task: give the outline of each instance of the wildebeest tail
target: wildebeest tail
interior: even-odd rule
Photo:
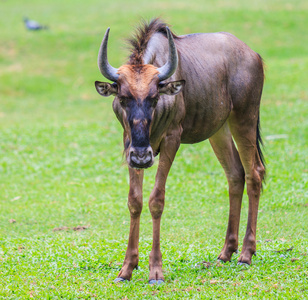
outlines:
[[[263,145],[263,141],[261,135],[260,114],[258,117],[257,124],[256,142],[257,148],[258,153],[261,161],[264,167],[265,169],[266,167],[266,163],[263,152],[262,151]],[[264,173],[263,182],[265,179],[265,174],[267,173]]]

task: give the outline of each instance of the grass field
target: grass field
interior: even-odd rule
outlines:
[[[212,0],[126,1],[47,1],[31,0],[27,1],[1,0],[0,5],[0,281],[0,299],[7,299],[239,299],[308,299],[308,56],[308,2],[303,0],[217,1]],[[103,80],[96,63],[98,48],[106,28],[110,25],[109,57],[112,65],[117,66],[124,63],[128,54],[123,41],[142,17],[148,19],[159,15],[170,23],[177,34],[200,32],[227,31],[234,34],[263,56],[266,64],[266,81],[262,101],[261,118],[268,172],[266,183],[260,204],[257,238],[257,254],[250,267],[237,265],[238,253],[230,263],[218,263],[216,259],[223,245],[228,217],[227,183],[223,171],[214,155],[208,142],[181,147],[168,178],[165,209],[162,220],[161,242],[165,283],[160,286],[148,286],[148,257],[151,247],[152,224],[147,202],[154,180],[156,166],[146,171],[144,183],[144,207],[141,220],[139,269],[135,271],[131,282],[118,285],[112,283],[120,269],[125,255],[129,226],[129,213],[127,207],[128,173],[122,157],[122,130],[111,109],[112,98],[101,98],[94,89],[94,80]],[[25,15],[49,26],[49,30],[38,32],[26,32],[22,20]],[[247,195],[244,196],[239,240],[244,238],[247,216]]]

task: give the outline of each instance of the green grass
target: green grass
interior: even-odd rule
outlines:
[[[308,1],[217,1],[185,0],[157,1],[53,1],[49,3],[33,0],[24,2],[13,0],[0,3],[0,277],[0,298],[5,299],[79,299],[218,299],[245,299],[250,298],[295,299],[308,297],[308,92],[308,35]],[[230,263],[217,263],[216,258],[223,245],[228,215],[227,183],[223,171],[213,153],[208,142],[181,146],[168,179],[165,211],[163,215],[161,240],[166,283],[160,287],[148,285],[148,257],[151,247],[152,224],[147,202],[154,180],[156,166],[146,171],[144,183],[144,207],[141,221],[139,270],[135,271],[131,282],[120,285],[113,284],[124,258],[129,228],[129,213],[127,207],[128,178],[127,169],[123,161],[121,127],[111,110],[112,99],[104,99],[95,92],[94,81],[102,79],[96,64],[98,48],[106,28],[111,27],[109,54],[111,64],[117,66],[124,63],[128,54],[122,43],[142,16],[147,19],[161,15],[178,34],[197,32],[226,31],[233,33],[262,55],[267,66],[265,86],[262,101],[261,116],[268,172],[267,180],[261,200],[257,236],[257,254],[250,267],[237,266],[237,254]],[[24,15],[49,25],[49,31],[29,32],[24,29],[22,21]],[[244,196],[240,233],[240,240],[244,236],[247,217],[247,196]],[[73,231],[77,225],[89,227],[83,231]],[[64,226],[68,228],[59,232],[52,229]]]

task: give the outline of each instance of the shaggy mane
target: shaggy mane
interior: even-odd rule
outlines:
[[[131,38],[127,40],[129,45],[131,49],[131,54],[129,58],[128,64],[133,65],[143,65],[143,56],[144,52],[147,47],[149,41],[153,34],[159,32],[167,36],[166,26],[169,26],[158,18],[154,18],[149,23],[143,19],[140,24],[136,29],[134,34]],[[172,32],[173,37],[176,38],[178,37]]]

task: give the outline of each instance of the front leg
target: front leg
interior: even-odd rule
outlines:
[[[143,205],[142,194],[143,170],[138,170],[129,168],[130,184],[130,188],[128,198],[128,206],[130,213],[130,228],[128,244],[124,261],[123,265],[115,281],[116,282],[127,280],[130,280],[132,275],[133,270],[138,266],[139,256],[138,246],[139,240],[139,233],[140,217]]]
[[[149,278],[149,284],[159,284],[163,282],[164,278],[162,270],[162,255],[160,249],[160,226],[161,216],[163,212],[165,199],[165,186],[168,174],[172,164],[175,156],[180,144],[180,138],[181,130],[176,131],[171,135],[167,135],[162,142],[160,146],[160,156],[158,168],[155,181],[155,185],[153,190],[150,196],[149,203],[149,208],[152,216],[153,226],[153,242],[149,260],[149,267],[150,271]]]

